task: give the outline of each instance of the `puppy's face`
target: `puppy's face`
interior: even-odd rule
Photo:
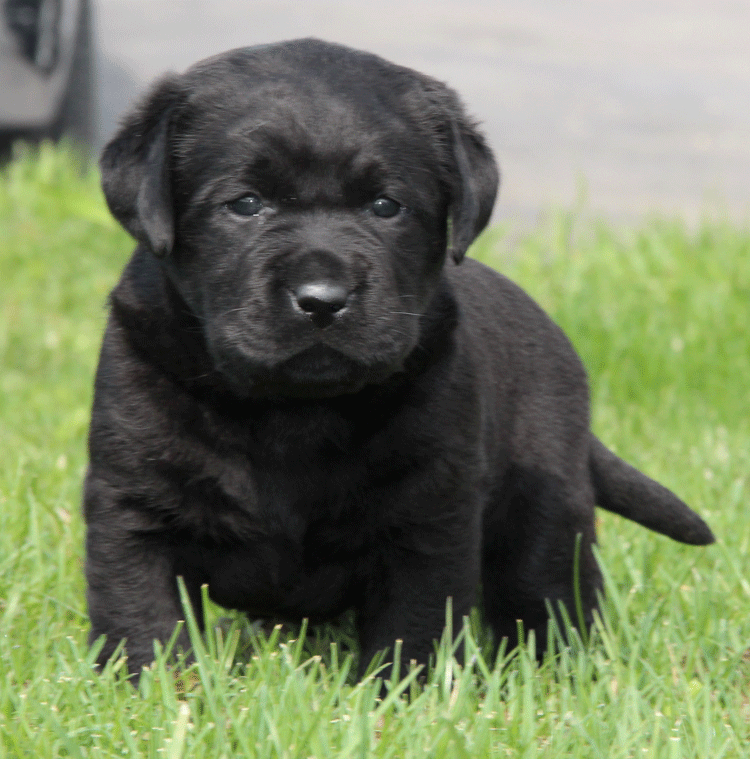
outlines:
[[[438,158],[404,119],[392,118],[387,130],[378,121],[376,104],[337,93],[321,83],[310,92],[295,82],[258,83],[254,72],[241,71],[222,90],[219,109],[215,90],[195,88],[188,108],[176,122],[179,139],[172,171],[177,212],[175,248],[168,269],[181,294],[204,325],[209,350],[216,365],[238,390],[264,384],[291,394],[319,395],[350,391],[397,371],[419,337],[419,319],[435,289],[445,255],[445,202],[436,174],[427,170]]]
[[[330,396],[354,391],[398,372],[420,338],[421,320],[437,288],[446,253],[448,214],[465,238],[453,253],[457,259],[489,215],[497,181],[491,156],[449,92],[438,84],[371,56],[313,41],[233,52],[199,64],[181,77],[164,81],[133,119],[141,135],[153,134],[138,150],[145,160],[134,180],[133,147],[124,150],[116,137],[103,157],[104,188],[114,214],[161,258],[168,276],[200,323],[212,361],[239,395]],[[121,196],[136,187],[134,211]],[[133,137],[122,131],[120,143]]]

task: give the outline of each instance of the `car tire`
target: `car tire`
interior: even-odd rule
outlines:
[[[91,3],[87,0],[81,0],[77,30],[77,36],[70,73],[58,115],[51,127],[47,136],[55,141],[64,136],[69,138],[80,150],[89,151],[95,140],[95,57]]]
[[[13,156],[13,143],[19,141],[38,142],[44,140],[58,141],[64,137],[72,142],[83,157],[91,156],[96,137],[95,105],[95,52],[92,15],[92,4],[90,0],[81,0],[76,27],[76,36],[69,73],[56,115],[46,126],[30,130],[0,130],[0,168]]]

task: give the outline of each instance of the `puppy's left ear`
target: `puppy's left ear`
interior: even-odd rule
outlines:
[[[118,132],[105,148],[100,161],[103,190],[111,212],[128,232],[140,242],[144,244],[159,258],[171,253],[174,242],[173,202],[170,172],[169,139],[170,118],[176,106],[183,98],[178,76],[168,76],[158,82],[138,107],[127,116]]]
[[[462,114],[461,117],[451,119],[451,140],[455,167],[450,178],[451,196],[449,211],[451,226],[451,239],[449,251],[456,265],[462,261],[470,245],[488,223],[493,207],[499,183],[499,173],[492,153],[478,129]]]

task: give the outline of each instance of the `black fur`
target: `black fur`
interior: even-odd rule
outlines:
[[[566,604],[574,620],[573,570],[576,536],[581,535],[580,592],[588,624],[602,580],[592,553],[595,502],[682,541],[703,544],[714,540],[706,524],[675,496],[614,456],[589,431],[587,380],[583,367],[565,336],[516,285],[473,260],[456,265],[489,219],[499,179],[491,152],[451,89],[425,76],[364,53],[312,39],[228,52],[161,81],[127,119],[102,156],[103,185],[110,209],[139,244],[114,292],[96,380],[85,503],[91,636],[107,635],[101,661],[125,638],[131,672],[152,661],[154,639],[166,640],[182,615],[175,578],[182,575],[199,617],[201,583],[218,603],[264,617],[324,620],[354,608],[364,664],[400,637],[404,660],[426,661],[443,628],[446,597],[452,597],[456,628],[482,587],[484,612],[497,638],[516,640],[518,618],[545,643],[547,601]]]

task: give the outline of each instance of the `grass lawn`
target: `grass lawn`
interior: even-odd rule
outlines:
[[[0,757],[402,757],[701,757],[750,757],[750,232],[712,221],[692,232],[679,223],[654,220],[635,230],[617,230],[560,216],[543,229],[517,241],[491,230],[472,251],[522,284],[567,331],[591,373],[594,429],[619,454],[675,490],[709,521],[719,541],[709,548],[685,547],[607,513],[600,516],[600,556],[609,592],[600,624],[589,640],[536,667],[530,650],[521,650],[503,667],[486,660],[485,637],[475,619],[461,639],[472,665],[459,669],[444,644],[425,685],[405,681],[383,702],[376,702],[377,682],[351,678],[351,635],[329,629],[256,635],[239,616],[196,642],[198,662],[179,679],[160,656],[135,691],[125,678],[122,659],[95,675],[87,645],[80,498],[92,380],[105,314],[106,296],[134,245],[109,216],[93,174],[80,178],[66,153],[45,148],[36,159],[18,159],[0,177]],[[209,622],[228,612],[209,605]],[[398,697],[399,687],[411,691],[411,700]]]

